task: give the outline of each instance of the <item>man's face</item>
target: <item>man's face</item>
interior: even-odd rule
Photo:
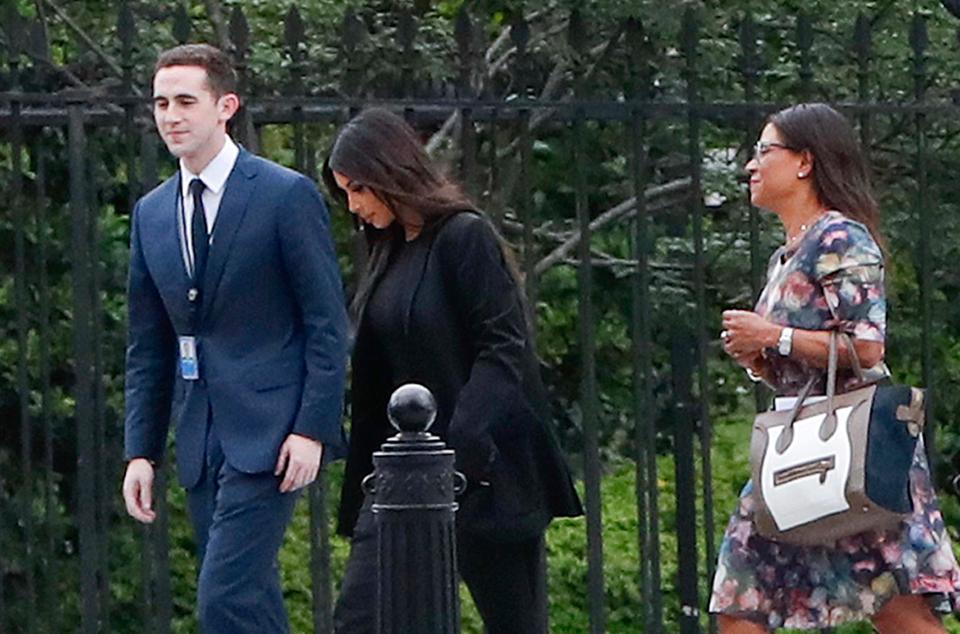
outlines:
[[[158,131],[172,154],[184,160],[193,172],[192,163],[201,169],[219,151],[225,134],[226,122],[233,116],[239,104],[236,95],[230,93],[216,97],[210,89],[205,68],[196,66],[173,66],[159,69],[154,78],[154,115]]]

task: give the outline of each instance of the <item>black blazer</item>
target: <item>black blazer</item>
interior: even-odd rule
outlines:
[[[556,440],[548,425],[549,410],[524,316],[520,292],[506,264],[496,234],[488,221],[477,213],[462,212],[424,230],[429,247],[419,250],[423,270],[418,282],[402,294],[406,306],[404,358],[384,360],[384,351],[372,343],[365,318],[360,321],[353,357],[352,402],[352,429],[339,515],[339,533],[350,536],[363,501],[360,481],[373,470],[372,455],[394,431],[386,418],[386,408],[391,392],[406,381],[423,384],[433,392],[438,404],[438,416],[431,430],[456,450],[456,467],[468,477],[468,487],[461,499],[458,527],[495,538],[516,539],[541,533],[553,516],[580,516],[583,511]],[[385,370],[388,366],[398,371],[396,385]]]

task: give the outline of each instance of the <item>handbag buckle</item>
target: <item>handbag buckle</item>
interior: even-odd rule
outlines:
[[[915,387],[911,387],[911,400],[909,405],[901,405],[897,407],[896,414],[897,419],[907,424],[907,428],[912,437],[918,437],[922,431],[925,423],[925,395],[923,390]]]

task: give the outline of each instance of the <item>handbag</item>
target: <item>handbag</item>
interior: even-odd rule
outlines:
[[[865,531],[896,528],[913,509],[910,491],[910,471],[916,446],[924,424],[924,390],[910,386],[876,383],[864,385],[863,374],[850,335],[831,331],[825,399],[814,403],[806,403],[816,377],[810,378],[790,410],[764,412],[756,416],[751,439],[751,460],[755,506],[754,522],[761,536],[780,542],[805,545],[832,545],[839,539]],[[844,393],[836,394],[838,337],[845,337],[852,367],[861,386]]]

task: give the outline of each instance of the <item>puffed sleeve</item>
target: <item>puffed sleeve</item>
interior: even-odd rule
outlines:
[[[815,264],[816,277],[823,289],[825,301],[835,321],[830,325],[850,334],[858,339],[883,342],[885,337],[886,313],[883,255],[879,247],[867,228],[859,223],[843,218],[828,223],[821,234]]]

